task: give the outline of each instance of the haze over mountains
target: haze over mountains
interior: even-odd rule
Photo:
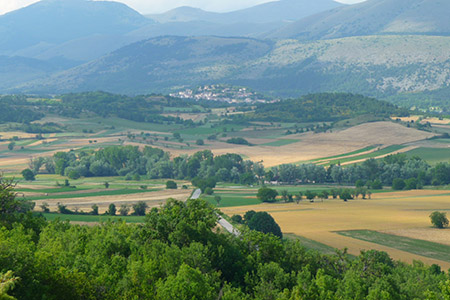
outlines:
[[[29,41],[1,47],[4,66],[12,66],[18,61],[20,68],[0,67],[0,91],[42,93],[99,90],[133,94],[171,91],[176,88],[215,83],[245,85],[274,95],[293,96],[310,92],[331,91],[355,92],[385,98],[401,93],[441,91],[450,85],[450,22],[446,14],[450,9],[450,2],[441,0],[370,0],[356,5],[344,5],[328,0],[281,0],[230,13],[219,14],[186,7],[179,8],[160,15],[145,17],[122,4],[79,0],[46,1],[0,17],[0,27],[3,33],[9,28],[11,32],[1,38],[13,40],[13,36],[30,36]],[[57,27],[59,22],[69,19],[69,29],[35,30],[32,24],[40,18],[44,10],[49,21],[39,25]],[[78,32],[72,25],[85,19]],[[14,55],[28,56],[21,60]],[[52,13],[61,17],[51,18]],[[69,30],[63,36],[60,31]]]
[[[447,16],[450,11],[450,1],[441,0],[368,0],[367,1],[349,6],[341,7],[302,19],[267,36],[267,37],[281,39],[292,38],[306,40],[325,39],[329,39],[353,36],[360,36],[382,34],[415,34],[450,35],[450,18]]]

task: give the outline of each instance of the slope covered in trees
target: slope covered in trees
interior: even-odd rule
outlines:
[[[405,116],[409,114],[408,110],[397,107],[387,102],[374,99],[359,95],[344,93],[322,93],[318,94],[307,95],[297,99],[286,100],[269,104],[262,104],[257,107],[255,113],[246,115],[249,119],[270,121],[287,122],[295,122],[334,121],[352,118],[362,115],[370,115],[380,117],[389,117],[392,115]]]

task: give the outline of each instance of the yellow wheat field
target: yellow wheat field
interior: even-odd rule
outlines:
[[[450,263],[424,257],[384,246],[339,235],[335,231],[358,230],[373,230],[446,244],[450,244],[450,230],[431,229],[429,217],[430,213],[436,210],[444,211],[450,209],[450,191],[426,191],[410,191],[406,192],[373,194],[371,200],[354,200],[347,202],[329,199],[323,202],[311,203],[304,201],[298,205],[294,203],[290,204],[264,204],[253,206],[223,208],[222,211],[231,216],[235,214],[244,214],[247,210],[267,211],[274,217],[284,233],[291,233],[308,238],[339,249],[347,248],[350,254],[358,255],[361,250],[375,249],[388,252],[395,259],[410,263],[414,260],[420,260],[430,264],[437,263],[446,269],[450,268]]]

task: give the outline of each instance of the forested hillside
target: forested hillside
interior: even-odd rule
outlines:
[[[256,111],[252,114],[245,115],[244,118],[267,121],[296,122],[299,120],[311,122],[319,121],[326,122],[352,118],[363,115],[368,115],[387,118],[393,115],[400,116],[405,116],[409,115],[409,110],[400,108],[387,102],[365,97],[361,95],[357,95],[341,93],[322,93],[303,96],[298,99],[291,99],[269,104],[262,104],[257,106]]]
[[[133,225],[117,222],[108,222],[94,226],[73,225],[57,220],[49,223],[37,216],[33,216],[25,202],[15,199],[13,187],[2,178],[0,202],[0,276],[3,280],[0,291],[0,297],[7,299],[203,299],[321,299],[449,299],[450,279],[436,264],[429,267],[417,261],[413,266],[393,261],[385,252],[368,251],[351,260],[343,251],[333,255],[323,255],[305,249],[300,243],[242,228],[242,234],[238,237],[216,229],[217,211],[203,200],[189,200],[185,202],[170,200],[159,209],[153,209],[147,216],[143,224]]]

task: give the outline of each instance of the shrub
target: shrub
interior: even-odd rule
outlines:
[[[139,202],[133,205],[133,211],[134,209],[133,215],[138,216],[145,216],[146,210],[148,207],[148,206],[145,202],[141,201],[139,201]]]
[[[271,215],[266,212],[256,212],[252,217],[247,223],[247,224],[250,229],[259,231],[265,233],[270,233],[278,237],[282,238],[282,234],[281,230],[279,226],[272,217]]]
[[[75,180],[80,178],[81,177],[78,171],[77,171],[73,169],[71,170],[70,170],[67,176],[68,176],[68,178]]]
[[[396,178],[393,180],[392,187],[395,190],[404,190],[406,186],[406,184],[404,180],[399,178]]]
[[[231,144],[246,145],[250,146],[251,145],[246,139],[239,137],[234,137],[236,138],[231,138],[226,141],[226,142]]]
[[[231,218],[232,221],[236,223],[241,224],[243,223],[243,219],[241,215],[233,215]]]
[[[202,146],[203,144],[204,146],[204,140],[200,139],[196,140],[196,145]]]
[[[213,193],[213,189],[209,187],[207,187],[204,192],[204,193],[208,195],[212,195]]]
[[[169,189],[177,189],[177,183],[175,181],[171,180],[170,180],[166,182],[166,188]]]
[[[446,216],[446,213],[442,212],[434,211],[430,216],[431,221],[432,225],[436,228],[440,228],[441,229],[448,226],[449,225],[449,221]]]
[[[109,206],[107,213],[108,215],[115,216],[116,214],[116,207],[114,203],[111,203]]]
[[[260,201],[265,202],[275,202],[278,195],[278,192],[275,190],[270,188],[264,187],[263,187],[258,190],[257,197]]]
[[[381,181],[378,179],[377,179],[373,181],[371,185],[371,188],[377,190],[379,190],[383,188]]]
[[[24,169],[21,173],[24,179],[28,181],[34,181],[35,179],[35,175],[31,169]]]

